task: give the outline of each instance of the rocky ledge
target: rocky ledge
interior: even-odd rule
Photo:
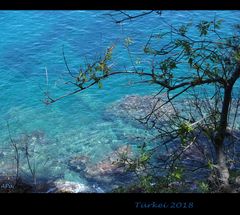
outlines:
[[[117,117],[125,119],[137,119],[145,117],[151,113],[154,109],[154,114],[152,114],[151,119],[152,120],[158,120],[162,121],[167,120],[167,115],[170,115],[174,113],[174,111],[173,107],[169,104],[163,105],[166,101],[166,99],[163,95],[161,96],[153,96],[145,95],[147,96],[135,95],[130,95],[126,96],[120,100],[114,103],[107,108],[104,114],[105,118],[113,118]]]

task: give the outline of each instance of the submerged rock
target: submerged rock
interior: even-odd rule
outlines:
[[[82,156],[77,156],[71,159],[70,158],[69,165],[70,169],[75,171],[81,174],[81,176],[85,178],[89,181],[95,183],[95,182],[102,183],[118,183],[119,181],[123,181],[127,179],[130,173],[125,171],[125,165],[121,164],[119,161],[121,157],[122,156],[129,157],[127,156],[132,156],[132,154],[130,146],[122,146],[117,149],[109,154],[104,159],[97,163],[92,163],[89,159],[88,157]]]
[[[157,120],[155,119],[162,121],[166,120],[166,115],[173,114],[174,110],[172,106],[168,104],[164,105],[163,105],[166,100],[163,96],[159,97],[146,95],[147,96],[135,95],[129,95],[118,101],[116,102],[107,108],[105,113],[105,117],[109,118],[114,117],[119,117],[125,119],[130,119],[141,118],[145,117],[151,113],[154,109],[154,115],[153,113],[151,117],[150,116],[151,120]]]
[[[80,156],[76,156],[70,159],[68,163],[69,168],[74,171],[78,171],[76,172],[82,171],[86,168],[86,164],[90,161],[90,158],[86,156],[82,155],[78,155]]]
[[[23,149],[25,144],[32,145],[36,145],[34,144],[40,145],[44,145],[49,143],[49,142],[45,136],[45,133],[41,131],[35,130],[37,131],[34,131],[30,133],[26,133],[22,134],[18,137],[15,140],[14,138],[14,142],[19,143],[17,144],[22,144],[22,148],[23,146]]]

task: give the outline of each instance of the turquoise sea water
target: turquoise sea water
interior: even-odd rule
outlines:
[[[144,131],[140,127],[136,127],[119,119],[111,120],[105,118],[104,114],[109,106],[126,95],[134,94],[145,95],[154,93],[157,89],[153,87],[137,85],[131,86],[125,83],[130,82],[130,77],[115,77],[103,82],[103,89],[93,88],[82,93],[67,98],[52,105],[47,106],[41,101],[44,97],[42,89],[46,88],[45,68],[47,67],[50,91],[57,96],[62,90],[58,89],[67,78],[62,52],[63,45],[70,68],[74,71],[78,71],[80,64],[84,63],[85,58],[93,59],[104,53],[107,47],[113,44],[117,45],[113,54],[115,61],[113,68],[117,69],[131,66],[128,54],[123,45],[125,38],[130,37],[134,42],[130,49],[142,63],[150,64],[147,59],[143,59],[142,51],[151,33],[156,33],[160,30],[166,28],[165,22],[177,25],[191,21],[208,20],[215,18],[224,19],[223,33],[228,34],[231,30],[231,24],[240,24],[240,11],[163,11],[162,18],[152,15],[119,25],[115,24],[110,17],[105,15],[108,11],[0,11],[0,141],[0,150],[5,153],[0,159],[0,169],[8,162],[13,163],[12,150],[9,144],[9,136],[6,122],[9,121],[10,128],[12,136],[16,139],[24,135],[37,131],[45,134],[46,143],[34,146],[37,153],[37,177],[52,177],[60,175],[66,180],[84,182],[84,178],[80,178],[78,174],[68,169],[66,163],[70,157],[81,154],[89,156],[95,161],[101,160],[107,154],[118,147],[129,143],[124,137],[138,134],[142,135]]]

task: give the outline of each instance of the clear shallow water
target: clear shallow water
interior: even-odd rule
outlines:
[[[85,180],[76,173],[68,169],[67,162],[70,157],[81,154],[88,155],[95,161],[101,160],[107,154],[118,147],[129,143],[125,137],[135,134],[144,134],[143,130],[119,119],[107,120],[104,116],[105,110],[114,102],[129,94],[138,94],[142,95],[155,93],[157,89],[155,87],[138,85],[130,86],[126,84],[131,77],[115,77],[103,82],[103,89],[94,88],[68,98],[49,106],[42,103],[43,93],[41,89],[46,87],[45,68],[48,70],[50,91],[56,96],[60,91],[57,87],[67,76],[62,54],[62,48],[64,44],[67,59],[71,69],[77,72],[80,64],[84,62],[84,58],[93,59],[105,52],[106,48],[113,44],[117,45],[113,57],[115,61],[114,69],[130,66],[127,51],[123,49],[124,38],[132,37],[134,43],[130,50],[144,63],[149,64],[148,59],[142,59],[142,50],[150,34],[158,32],[166,27],[162,20],[177,25],[191,21],[211,19],[216,15],[218,19],[224,19],[223,32],[227,34],[230,30],[230,25],[240,23],[240,11],[164,11],[161,18],[152,15],[130,22],[126,22],[123,26],[117,25],[105,14],[109,11],[0,11],[0,111],[0,134],[2,151],[9,152],[4,157],[0,158],[2,162],[8,161],[13,162],[10,151],[9,138],[6,121],[9,121],[12,137],[17,138],[22,134],[37,131],[43,132],[48,143],[35,146],[35,150],[38,154],[37,163],[37,176],[51,177],[60,175],[67,180],[83,182]]]

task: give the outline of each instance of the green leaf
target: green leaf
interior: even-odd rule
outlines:
[[[235,53],[234,57],[236,61],[240,61],[240,51],[239,51]]]
[[[209,169],[213,170],[214,166],[212,162],[209,160],[208,161],[207,165]]]
[[[183,41],[182,46],[184,50],[187,55],[190,55],[192,51],[192,48],[189,42],[187,41]]]
[[[87,78],[85,74],[82,75],[83,82],[86,82],[87,80]]]
[[[199,185],[200,190],[205,193],[209,191],[209,187],[207,183],[203,182],[200,182]]]
[[[187,26],[186,25],[182,25],[178,30],[180,35],[183,36],[186,34],[187,30]]]
[[[193,128],[191,124],[187,122],[182,122],[184,123],[180,124],[179,128],[179,132],[182,133],[190,133],[192,130],[193,132]]]
[[[99,70],[102,71],[103,71],[105,66],[104,62],[100,62],[99,65]]]
[[[98,86],[100,90],[101,88],[102,90],[103,86],[102,82],[98,81]]]
[[[176,62],[174,61],[170,61],[169,64],[170,69],[175,69],[176,67]]]
[[[212,23],[212,22],[205,21],[201,21],[197,26],[198,30],[199,30],[200,36],[206,36],[208,33],[210,27]]]
[[[174,175],[176,179],[180,180],[181,178],[181,173],[177,172],[178,173],[174,173],[176,174]]]
[[[187,122],[184,122],[180,124],[178,130],[178,134],[180,138],[182,145],[186,145],[186,144],[189,139],[187,136],[189,133],[193,131],[193,128],[191,124]]]
[[[176,168],[174,172],[171,173],[171,178],[172,176],[173,180],[181,180],[183,176],[183,169],[181,168]]]
[[[216,21],[214,26],[216,30],[217,29],[220,29],[220,27],[223,21],[221,18],[220,20],[218,20]]]
[[[143,163],[149,160],[150,159],[150,155],[149,154],[145,152],[146,153],[141,154],[139,162],[140,161],[142,163]]]

